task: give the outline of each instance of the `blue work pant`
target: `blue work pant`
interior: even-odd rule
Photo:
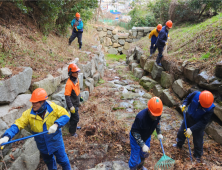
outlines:
[[[160,63],[163,56],[162,53],[163,55],[164,46],[159,46],[157,47],[158,49],[158,53],[159,51],[156,61],[158,65]]]
[[[77,37],[78,38],[79,48],[81,48],[82,44],[82,32],[77,32],[73,30],[71,37],[69,39],[69,43],[71,44],[73,40]]]
[[[60,165],[62,166],[63,170],[71,170],[71,168],[69,160],[67,154],[66,154],[64,146],[62,147],[58,150],[54,152],[54,153],[50,155],[42,153],[41,154],[43,158],[43,159],[46,164],[48,168],[48,170],[57,170],[57,166],[56,162]],[[55,159],[56,156],[56,161]]]
[[[141,159],[144,158],[148,157],[148,153],[144,153],[142,150],[142,149],[137,143],[135,139],[131,134],[130,132],[130,139],[131,153],[130,157],[129,164],[130,169],[136,169],[139,164],[141,163]],[[150,146],[151,136],[146,140],[145,144],[150,148]]]
[[[199,158],[202,156],[203,152],[203,142],[204,128],[197,131],[193,131],[192,133],[193,135],[194,151],[194,157]],[[184,143],[186,139],[185,135],[184,134],[185,130],[184,132],[185,126],[185,121],[183,120],[182,124],[178,132],[177,137],[177,146],[181,148]],[[186,114],[186,118],[187,128],[189,128],[195,124],[196,123],[187,112]]]
[[[151,42],[150,50],[150,54],[154,54],[157,48],[157,46],[155,45],[156,44]]]

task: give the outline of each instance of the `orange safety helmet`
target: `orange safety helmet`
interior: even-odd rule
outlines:
[[[173,24],[174,23],[170,20],[169,19],[166,23],[166,25],[168,28],[172,28]]]
[[[150,111],[153,116],[160,116],[162,113],[163,109],[163,105],[161,99],[157,97],[153,97],[148,101],[147,105],[148,105],[149,112]]]
[[[48,97],[48,96],[46,91],[42,88],[38,88],[34,90],[31,97],[30,102],[37,103],[35,102],[43,101],[49,98]]]
[[[212,93],[206,90],[204,91],[202,91],[199,96],[199,101],[202,107],[207,108],[208,108],[213,104],[214,98]]]
[[[80,14],[78,13],[77,12],[75,16],[77,17],[80,17]]]
[[[160,31],[161,31],[162,27],[162,25],[160,24],[157,25],[157,30]]]
[[[71,70],[71,72],[79,72],[80,70],[76,64],[73,63],[69,65],[68,68],[68,74]]]

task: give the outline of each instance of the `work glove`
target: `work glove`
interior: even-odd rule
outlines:
[[[84,101],[82,97],[80,97],[80,102],[83,102]]]
[[[74,114],[75,112],[75,107],[73,105],[70,109],[70,112]]]
[[[184,112],[184,111],[186,107],[186,105],[181,105],[180,107],[182,112]]]
[[[49,129],[48,132],[50,134],[55,133],[58,127],[58,125],[57,124],[53,124]]]
[[[3,143],[5,143],[9,141],[9,137],[8,136],[4,136],[4,137],[0,139],[0,145]]]
[[[187,127],[187,130],[184,129],[185,133],[184,133],[186,137],[190,138],[191,134],[192,136],[192,132],[189,127],[188,129]]]
[[[162,134],[158,134],[157,136],[158,140],[162,139],[161,140],[163,139],[163,135]]]
[[[144,144],[142,148],[143,153],[144,152],[147,152],[148,153],[150,149],[149,148],[148,146]]]

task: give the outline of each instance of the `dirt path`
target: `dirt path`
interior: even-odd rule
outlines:
[[[107,161],[120,160],[128,162],[130,154],[129,131],[136,115],[142,109],[147,107],[146,104],[148,100],[154,94],[150,93],[147,93],[139,84],[131,74],[128,68],[123,61],[121,62],[110,62],[103,78],[95,89],[93,93],[90,94],[89,100],[82,105],[79,110],[80,117],[80,121],[78,125],[82,127],[82,129],[77,131],[79,138],[70,137],[67,128],[63,128],[63,135],[67,154],[68,154],[72,167],[76,166],[79,170],[83,170],[95,167],[96,164]],[[164,138],[163,143],[166,155],[177,161],[174,170],[203,169],[220,169],[222,165],[222,146],[212,140],[205,133],[204,138],[204,153],[202,163],[190,163],[188,146],[186,142],[182,151],[173,148],[172,145],[176,140],[176,135],[182,121],[182,116],[175,110],[164,106],[164,109],[161,121],[161,128]],[[159,142],[157,138],[157,134],[154,132],[152,136],[150,157],[146,160],[145,165],[149,170],[152,170],[157,161],[162,157],[162,154]],[[39,170],[44,169],[45,165],[39,164]],[[190,142],[193,153],[193,143],[191,137]]]

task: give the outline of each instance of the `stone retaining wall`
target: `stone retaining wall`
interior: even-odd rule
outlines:
[[[65,108],[67,108],[66,102],[64,94],[65,90],[65,83],[68,78],[68,65],[71,63],[76,63],[81,70],[79,74],[79,79],[81,92],[81,96],[83,97],[84,101],[87,101],[89,97],[89,93],[91,93],[98,82],[104,75],[106,63],[102,49],[101,45],[98,45],[95,53],[80,51],[78,52],[86,53],[90,59],[86,64],[79,63],[79,59],[77,57],[71,62],[63,67],[58,69],[60,76],[54,77],[49,74],[45,79],[35,82],[31,84],[32,76],[32,68],[27,67],[23,69],[23,71],[18,74],[13,76],[8,68],[1,68],[0,73],[1,77],[8,77],[8,79],[0,81],[0,121],[0,136],[14,123],[16,119],[20,117],[24,111],[30,108],[32,104],[30,103],[31,93],[37,88],[44,88],[47,92],[49,96],[49,100]],[[31,169],[28,167],[33,167],[34,170],[39,165],[40,155],[38,150],[31,157],[32,161],[22,155],[26,154],[25,151],[18,150],[18,155],[17,152],[12,154],[15,158],[14,162],[10,161],[10,164],[6,164],[13,170],[17,167],[21,167],[26,166],[26,168],[19,168],[22,169]],[[11,145],[7,145],[7,150],[3,150],[4,154],[4,158],[5,162],[10,158],[9,154],[11,154]],[[27,142],[31,147],[32,145],[36,147],[36,142],[32,139],[25,141],[24,148]],[[0,170],[3,169],[4,165],[2,162],[0,165]],[[89,91],[84,91],[85,87],[89,89]],[[25,160],[26,164],[23,163]]]
[[[222,88],[221,74],[222,70],[221,63],[217,63],[215,72],[215,76],[208,75],[205,71],[200,71],[199,67],[195,67],[187,61],[180,62],[176,63],[168,61],[167,59],[163,58],[161,62],[164,67],[159,67],[153,59],[149,59],[148,56],[143,55],[143,51],[139,47],[135,47],[135,49],[128,50],[128,54],[126,58],[126,62],[134,75],[136,77],[140,79],[140,83],[146,90],[151,91],[162,100],[164,105],[171,107],[175,107],[179,110],[179,106],[188,94],[190,92],[197,90],[201,91],[205,90],[209,90],[214,94],[216,106],[214,110],[214,113],[217,118],[214,122],[213,120],[206,129],[206,131],[209,135],[213,137],[216,142],[222,144],[222,108],[221,104]]]
[[[119,30],[115,27],[105,27],[97,26],[96,28],[98,32],[99,36],[100,43],[102,44],[105,50],[105,52],[107,52],[110,54],[127,54],[127,50],[129,49],[130,45],[130,43],[138,41],[141,38],[145,36],[152,31],[155,27],[133,27],[132,30],[126,31]]]

